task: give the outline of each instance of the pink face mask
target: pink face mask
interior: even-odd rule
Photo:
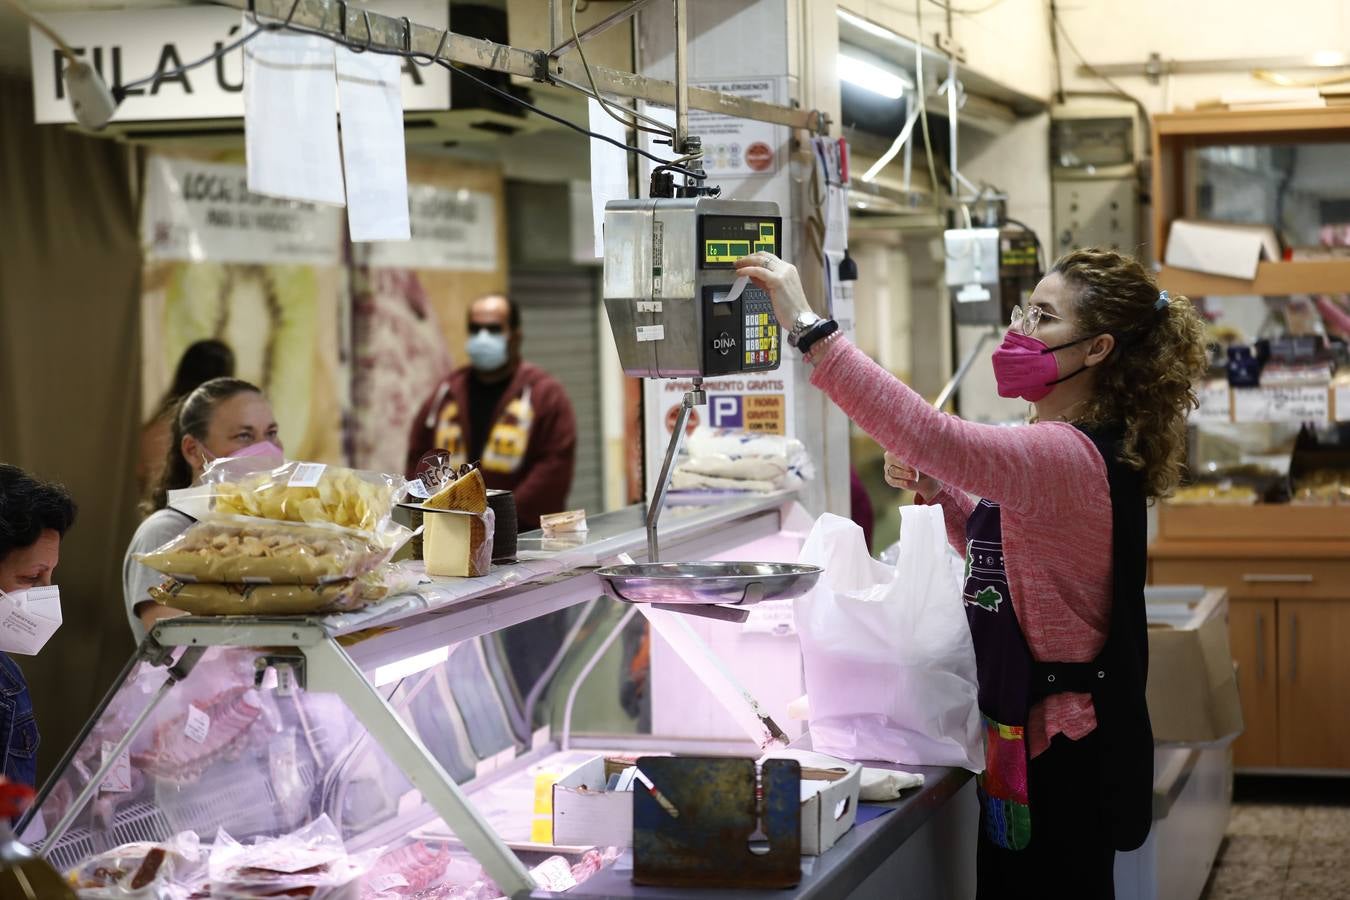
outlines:
[[[1038,339],[1010,329],[1006,334],[1003,342],[993,353],[993,364],[999,396],[1007,398],[1021,398],[1034,403],[1046,397],[1056,385],[1085,371],[1086,365],[1061,379],[1054,352],[1090,339],[1085,337],[1051,348]]]
[[[231,454],[229,458],[246,458],[264,456],[272,456],[284,459],[284,451],[280,446],[270,441],[259,441],[248,445]]]

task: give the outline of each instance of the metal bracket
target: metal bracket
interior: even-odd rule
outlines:
[[[965,51],[964,47],[953,38],[946,34],[939,32],[934,34],[934,45],[948,55],[964,63],[966,59]]]
[[[273,653],[260,656],[255,659],[255,687],[263,687],[268,670],[274,671],[277,679],[275,690],[279,696],[291,696],[297,688],[304,690],[307,686],[307,677],[306,660],[303,654]]]

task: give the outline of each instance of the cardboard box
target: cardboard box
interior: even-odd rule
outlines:
[[[1203,615],[1182,626],[1149,624],[1149,667],[1147,699],[1155,742],[1205,743],[1236,737],[1244,728],[1233,659],[1229,645],[1227,624],[1225,615]]]
[[[610,792],[605,790],[609,777],[632,764],[628,761],[597,756],[562,776],[553,786],[553,844],[568,846],[605,846],[628,847],[632,845],[632,792]],[[855,764],[845,771],[802,768],[801,851],[804,855],[819,855],[834,845],[855,823],[860,791],[862,766]]]
[[[1249,280],[1255,279],[1260,260],[1279,260],[1281,256],[1278,238],[1269,226],[1178,219],[1172,223],[1166,248],[1165,261],[1167,265],[1228,277]]]

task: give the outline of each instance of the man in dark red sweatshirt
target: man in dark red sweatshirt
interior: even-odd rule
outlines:
[[[562,385],[545,371],[521,359],[521,331],[519,309],[505,296],[486,296],[472,303],[469,315],[468,365],[455,370],[435,388],[415,419],[409,445],[408,475],[414,477],[421,459],[432,450],[446,451],[452,466],[476,461],[489,488],[513,491],[521,532],[538,528],[541,514],[563,511],[571,485],[575,460],[576,430],[573,409]]]

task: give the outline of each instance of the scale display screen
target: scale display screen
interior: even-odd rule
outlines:
[[[702,251],[701,264],[703,268],[733,268],[736,260],[751,253],[763,251],[778,254],[778,241],[779,223],[773,220],[728,216],[703,216],[702,221]]]

